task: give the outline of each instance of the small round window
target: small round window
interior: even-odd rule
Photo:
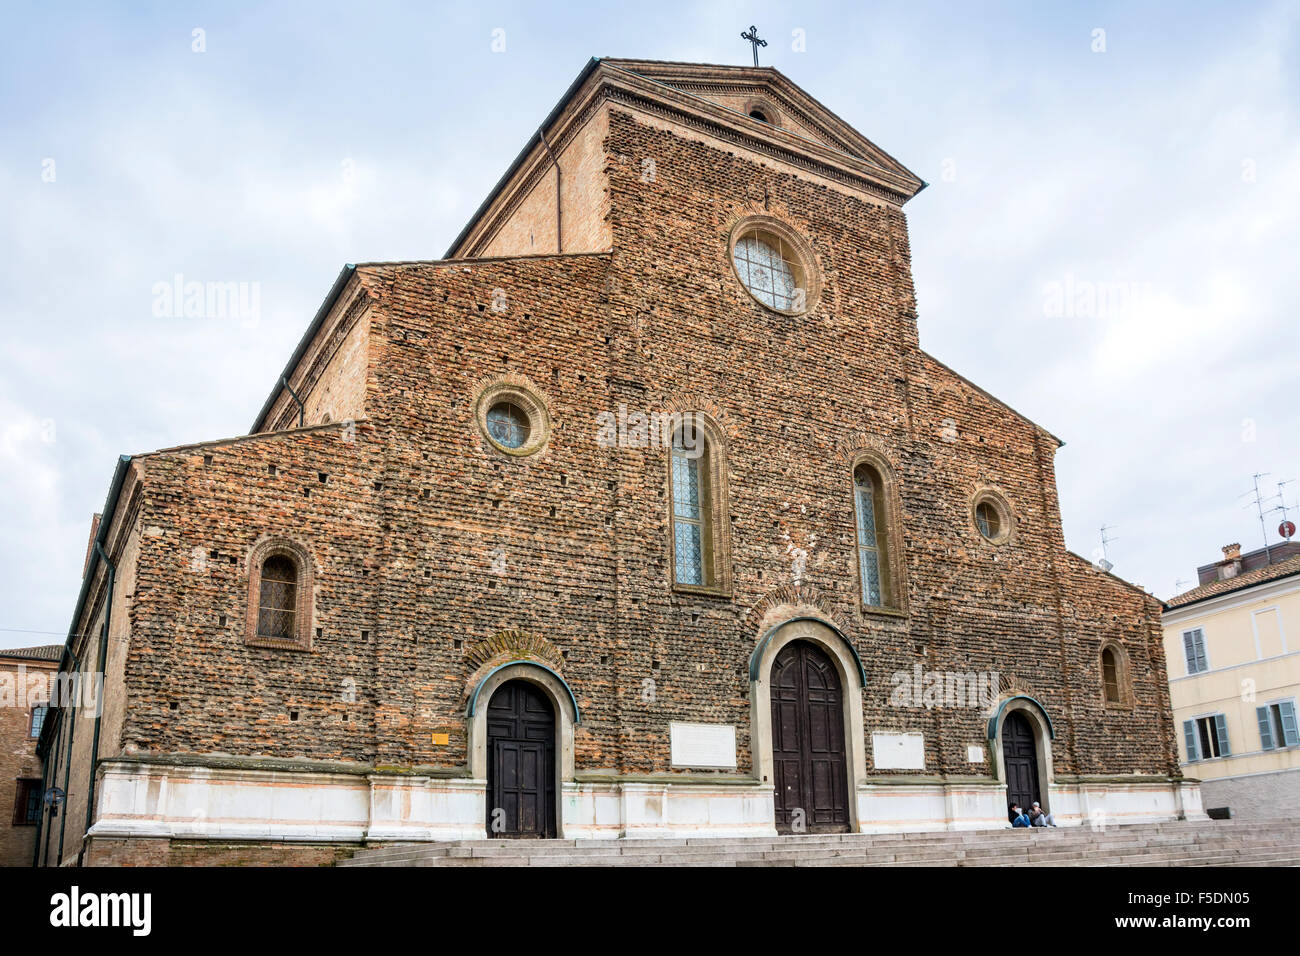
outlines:
[[[514,457],[529,456],[542,450],[549,440],[551,429],[551,421],[545,402],[540,393],[531,386],[513,378],[503,378],[482,387],[474,400],[474,415],[480,429],[488,441],[496,450]]]
[[[1010,509],[1002,499],[989,491],[978,496],[974,504],[973,513],[974,524],[982,537],[990,542],[998,544],[1005,542],[1010,537],[1011,525]]]
[[[530,431],[529,419],[525,412],[514,403],[502,401],[492,405],[486,415],[488,434],[494,441],[505,448],[516,449],[523,447],[527,441]]]
[[[732,265],[741,283],[751,296],[769,309],[786,314],[800,314],[812,309],[818,291],[810,252],[806,244],[789,228],[765,216],[741,223],[733,232],[731,246]]]

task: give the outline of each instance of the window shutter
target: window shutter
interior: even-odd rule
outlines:
[[[1273,739],[1270,708],[1266,706],[1257,707],[1257,717],[1261,741],[1261,749],[1268,750],[1274,749],[1275,744]]]
[[[1197,745],[1196,730],[1194,721],[1190,720],[1186,720],[1183,724],[1184,728],[1187,757],[1189,762],[1199,760]]]
[[[1281,730],[1283,741],[1283,745],[1288,747],[1300,744],[1300,732],[1297,727],[1297,722],[1294,701],[1285,701],[1277,704],[1281,718]]]
[[[1207,670],[1207,663],[1205,651],[1204,632],[1199,628],[1194,631],[1194,644],[1196,656],[1197,672],[1203,672]]]
[[[1196,659],[1194,639],[1194,632],[1188,631],[1183,634],[1186,665],[1187,674],[1192,674],[1196,673]]]
[[[1215,724],[1216,735],[1218,742],[1220,756],[1227,756],[1231,755],[1226,726],[1225,716],[1222,714],[1216,714],[1214,718]]]

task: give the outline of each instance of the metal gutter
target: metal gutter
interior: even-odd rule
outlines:
[[[281,391],[281,383],[286,382],[305,353],[315,335],[334,306],[348,280],[356,270],[355,264],[349,263],[344,266],[285,367],[272,392],[268,397],[249,431],[251,435],[260,429]]]

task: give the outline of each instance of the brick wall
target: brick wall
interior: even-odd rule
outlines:
[[[786,607],[813,607],[844,629],[866,666],[865,729],[924,732],[926,773],[990,775],[993,763],[969,764],[966,746],[985,743],[985,714],[975,709],[889,707],[892,673],[912,670],[999,671],[1005,687],[1040,699],[1054,720],[1056,774],[1176,773],[1155,601],[1064,550],[1052,465],[1058,441],[919,350],[905,216],[896,208],[612,110],[603,152],[612,253],[358,267],[365,308],[341,302],[357,324],[346,363],[331,365],[318,345],[309,361],[347,372],[331,391],[365,398],[362,422],[268,434],[146,456],[121,747],[128,752],[237,754],[457,768],[466,762],[464,702],[492,636],[513,629],[542,637],[584,711],[574,744],[579,772],[667,773],[669,720],[735,724],[741,773],[751,768],[748,659],[764,627]],[[596,445],[597,416],[621,405],[644,411],[706,409],[725,432],[734,588],[720,597],[673,591],[668,563],[668,471],[663,449],[613,450]],[[317,580],[311,653],[251,648],[244,641],[249,551],[266,535],[292,537],[312,554]],[[825,284],[817,309],[798,318],[760,308],[733,278],[726,243],[734,222],[752,213],[778,217],[809,239]],[[888,461],[896,479],[907,615],[865,613],[856,576],[850,461],[868,447]],[[473,401],[481,388],[502,378],[526,383],[545,399],[555,426],[545,451],[522,459],[493,450],[474,422]],[[995,487],[1012,507],[1016,532],[1004,547],[983,542],[970,519],[973,494]],[[1125,648],[1133,685],[1132,705],[1116,709],[1101,702],[1098,654],[1108,638]],[[789,549],[807,551],[807,569],[796,581]],[[355,682],[355,702],[341,693],[344,679]],[[271,420],[293,417],[281,402]]]
[[[36,826],[12,824],[19,778],[41,778],[42,764],[36,753],[36,740],[30,736],[32,709],[24,702],[28,700],[25,691],[20,697],[16,694],[12,706],[0,706],[0,866],[31,866],[35,848]],[[20,660],[5,658],[0,660],[0,679],[17,692],[31,686],[31,680],[41,681],[48,688],[48,675],[56,669],[56,665],[38,660]]]

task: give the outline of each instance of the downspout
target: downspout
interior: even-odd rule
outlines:
[[[287,380],[287,377],[282,375],[281,381],[293,399],[299,405],[299,427],[303,427],[305,422],[305,408],[304,404]]]
[[[61,818],[59,844],[55,862],[55,866],[61,866],[62,862],[66,828],[68,797],[68,788],[70,780],[70,767],[73,748],[73,736],[75,729],[75,718],[78,707],[77,702],[77,696],[74,690],[74,696],[71,712],[64,709],[60,710],[60,723],[64,719],[63,715],[68,715],[68,727],[67,750],[65,757],[64,800],[64,811]],[[74,655],[71,662],[73,675],[79,674],[79,663]]]
[[[114,564],[98,539],[95,542],[95,548],[107,569],[107,592],[105,600],[105,612],[99,645],[96,669],[92,674],[92,687],[98,678],[99,686],[91,750],[86,814],[82,849],[79,857],[83,858],[86,850],[85,841],[92,822],[96,793],[96,777],[103,712],[105,705],[106,683],[104,679],[114,593],[116,569]]]
[[[557,253],[563,253],[562,232],[562,214],[561,210],[562,182],[561,168],[547,141],[543,130],[539,128],[538,135],[555,169],[556,175],[556,221],[557,243]]]

